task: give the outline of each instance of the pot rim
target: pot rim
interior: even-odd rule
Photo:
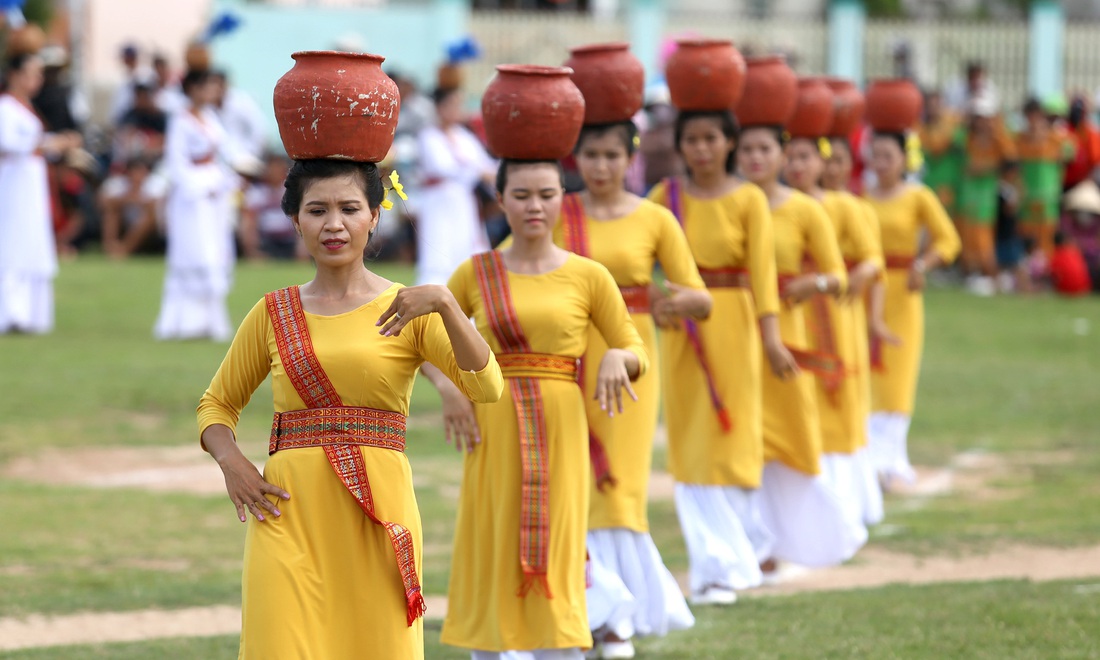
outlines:
[[[385,56],[370,53],[360,52],[352,52],[329,50],[308,50],[306,51],[295,51],[291,56],[293,60],[317,57],[337,57],[343,59],[358,59],[379,62],[385,61]]]
[[[570,48],[570,55],[580,55],[604,52],[629,50],[630,44],[625,41],[617,41],[613,42],[608,42],[589,44]]]
[[[678,47],[696,47],[719,46],[727,46],[736,49],[734,43],[731,39],[727,39],[707,37],[682,37],[674,40]]]
[[[570,76],[575,72],[571,67],[522,64],[501,64],[494,67],[498,73],[551,77],[558,76]]]
[[[776,63],[780,63],[789,66],[787,62],[787,56],[780,54],[758,56],[746,58],[746,65],[750,67],[756,65],[762,65]]]
[[[910,86],[919,90],[919,87],[911,80],[907,78],[893,77],[883,77],[879,78],[875,78],[868,81],[868,88],[872,85],[878,84]]]

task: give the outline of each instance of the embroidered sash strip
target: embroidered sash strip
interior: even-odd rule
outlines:
[[[843,363],[836,353],[831,321],[828,314],[827,302],[822,294],[816,294],[810,298],[811,325],[815,334],[816,350],[801,349],[787,345],[786,346],[798,366],[820,378],[825,389],[830,395],[830,400],[836,405],[835,393],[838,389],[846,373]],[[780,291],[798,275],[780,275],[778,278]]]
[[[274,327],[277,347],[285,371],[296,391],[309,408],[305,410],[277,413],[273,422],[273,437],[268,449],[275,450],[321,444],[333,470],[367,516],[386,530],[395,554],[405,593],[408,626],[424,614],[425,604],[416,570],[413,538],[408,529],[399,523],[383,520],[376,514],[365,465],[359,446],[378,446],[398,450],[404,447],[405,417],[397,412],[343,406],[339,395],[321,366],[313,349],[298,288],[294,286],[266,294],[267,311]]]
[[[549,523],[549,451],[541,389],[538,377],[524,376],[507,378],[518,422],[521,466],[520,562],[524,578],[517,595],[524,597],[537,585],[541,586],[547,598],[552,598],[548,577],[548,565],[550,534]],[[511,296],[506,270],[500,253],[493,251],[475,256],[473,261],[490,328],[504,350],[497,356],[502,365],[509,359],[506,355],[516,353],[531,355],[532,351],[520,324]],[[552,369],[550,360],[541,368]]]
[[[731,431],[733,426],[729,411],[722,400],[717,388],[715,377],[708,361],[697,323],[694,319],[687,318],[682,320],[687,338],[700,366],[706,382],[711,403],[716,413],[721,429],[725,432]],[[667,205],[674,215],[682,228],[686,225],[679,182],[674,176],[665,179]]]
[[[583,205],[579,195],[574,193],[565,196],[562,207],[563,215],[562,220],[564,248],[586,258],[591,258],[587,227]],[[610,486],[614,486],[616,482],[610,471],[610,462],[603,443],[589,424],[589,450],[597,489],[601,491]],[[586,361],[582,358],[578,365],[578,381],[583,391],[586,381]],[[648,291],[646,287],[646,297],[648,302]],[[644,311],[649,312],[648,304]]]

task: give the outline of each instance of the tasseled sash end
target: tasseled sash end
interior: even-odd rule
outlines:
[[[423,617],[426,612],[426,604],[420,588],[418,587],[411,591],[406,593],[407,607],[407,624],[410,628],[417,619]]]
[[[537,592],[541,591],[548,600],[553,598],[547,575],[546,573],[525,573],[520,587],[516,595],[523,598],[533,591]]]

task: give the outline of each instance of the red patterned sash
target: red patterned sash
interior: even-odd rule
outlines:
[[[587,228],[583,204],[579,194],[573,193],[565,196],[563,200],[562,213],[563,242],[566,250],[587,258],[591,257]],[[611,473],[610,462],[602,442],[589,423],[589,450],[597,488],[601,491],[608,487],[616,485],[616,481]],[[583,391],[586,382],[585,359],[579,361],[577,379]]]
[[[820,379],[833,405],[838,405],[836,394],[845,375],[845,368],[837,353],[835,345],[835,337],[828,311],[827,302],[823,294],[815,294],[809,299],[810,315],[810,326],[815,336],[815,344],[818,350],[805,350],[785,345],[799,367],[813,374]],[[797,277],[796,275],[780,275],[778,279],[780,291],[789,282]],[[803,266],[808,269],[812,268],[808,260]]]
[[[699,331],[697,322],[693,319],[688,318],[683,320],[686,335],[704,375],[712,405],[717,415],[720,426],[724,432],[732,431],[732,421],[729,412],[719,394],[713,372],[707,359],[704,346]],[[682,198],[678,179],[670,177],[664,180],[666,188],[666,204],[683,228],[686,221],[683,211]]]
[[[534,586],[541,585],[547,598],[552,598],[547,575],[550,537],[549,520],[549,452],[545,419],[539,380],[534,376],[511,376],[508,380],[518,422],[521,464],[521,487],[520,558],[524,579],[517,596],[526,596]],[[497,358],[512,368],[521,358],[508,358],[508,354],[533,354],[521,326],[512,299],[503,259],[497,251],[476,255],[473,260],[489,326],[504,350]],[[548,361],[544,368],[553,368]]]
[[[400,524],[380,519],[376,514],[365,465],[359,445],[382,447],[400,451],[404,449],[405,416],[395,412],[343,406],[341,399],[319,362],[313,349],[297,285],[267,294],[265,298],[269,316],[273,324],[278,351],[286,373],[298,394],[309,408],[304,410],[275,413],[269,451],[309,446],[323,446],[333,470],[367,516],[386,530],[393,547],[406,596],[408,626],[425,613],[425,604],[416,570],[413,539],[408,529]]]

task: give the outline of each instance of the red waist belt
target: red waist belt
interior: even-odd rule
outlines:
[[[885,267],[888,269],[909,269],[915,260],[915,258],[911,256],[901,255],[885,255]]]
[[[707,288],[748,288],[750,285],[750,277],[747,269],[733,268],[708,269],[700,268],[699,272],[702,279]]]
[[[328,407],[290,411],[274,414],[269,445],[269,456],[281,450],[328,445],[347,445],[368,446],[403,452],[405,447],[406,416],[396,412],[359,407]]]
[[[208,155],[197,157],[192,158],[192,163],[195,165],[202,165],[209,164],[214,162],[214,154],[208,154]]]
[[[623,298],[630,313],[637,314],[650,313],[651,309],[651,303],[648,285],[638,285],[636,286],[626,286],[620,287],[620,291]]]
[[[497,353],[497,361],[505,378],[541,378],[559,380],[577,381],[577,358],[549,354],[533,353]]]

